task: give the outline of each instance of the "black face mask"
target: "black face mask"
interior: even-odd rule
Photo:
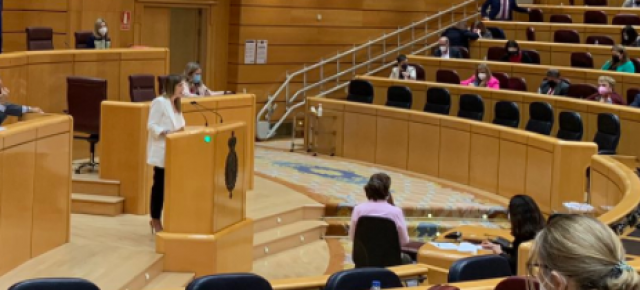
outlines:
[[[616,55],[617,56],[612,56],[613,63],[614,62],[619,62],[620,61],[620,57]]]
[[[555,80],[549,80],[548,82],[549,86],[553,88],[554,87],[558,84],[557,83]]]
[[[407,70],[408,66],[407,64],[402,64],[401,67],[402,70],[405,71]]]

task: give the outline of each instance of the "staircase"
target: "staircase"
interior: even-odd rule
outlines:
[[[467,0],[448,9],[427,17],[422,20],[365,43],[309,66],[305,67],[286,76],[286,80],[273,95],[269,95],[267,103],[257,114],[257,125],[256,129],[257,139],[266,140],[274,136],[279,127],[292,115],[296,124],[297,110],[305,105],[307,93],[319,91],[315,96],[324,97],[347,87],[351,79],[358,75],[374,75],[393,67],[396,63],[395,58],[400,54],[420,54],[428,51],[435,46],[435,42],[442,32],[458,22],[479,19],[480,14],[477,0]],[[275,101],[282,98],[286,99],[286,111],[279,120],[272,122],[271,117],[276,107]],[[312,83],[307,83],[308,75],[320,76],[319,81]],[[302,82],[301,88],[293,92],[293,81]],[[341,70],[340,64],[344,62],[346,58],[353,60]],[[325,75],[328,67],[335,67],[335,73]],[[358,64],[355,59],[366,59],[366,61]],[[297,89],[300,84],[296,84]]]
[[[74,174],[72,178],[72,199],[71,212],[79,214],[90,214],[97,215],[116,216],[122,214],[124,209],[124,198],[120,196],[120,182],[118,181],[100,179],[98,173],[88,173],[86,174]]]

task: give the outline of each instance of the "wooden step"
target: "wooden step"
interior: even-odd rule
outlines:
[[[72,180],[72,192],[76,192],[95,195],[114,196],[120,196],[120,182],[118,181],[101,179],[93,174],[74,174]]]
[[[298,221],[307,220],[319,220],[323,217],[324,211],[324,205],[318,204],[310,204],[280,212],[273,213],[254,220],[254,233],[258,233],[264,231],[278,227],[294,223]]]
[[[154,279],[149,282],[143,289],[153,290],[154,289],[162,289],[183,288],[189,284],[194,278],[194,273],[187,273],[167,272],[163,272]]]
[[[287,250],[315,241],[320,240],[323,236],[327,226],[327,222],[317,220],[315,221],[299,221],[294,223],[271,229],[255,234],[254,239],[254,245],[253,249],[254,253],[254,260],[268,255],[272,255],[282,251]]]
[[[107,196],[78,193],[72,193],[72,202],[71,213],[117,216],[123,213],[124,198],[119,196]]]

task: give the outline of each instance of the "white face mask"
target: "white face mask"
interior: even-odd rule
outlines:
[[[485,80],[487,75],[485,74],[487,73],[478,73],[478,78],[481,80]]]
[[[440,46],[439,48],[442,53],[443,51],[443,53],[447,51],[447,46]]]
[[[103,27],[99,29],[98,32],[103,36],[105,36],[106,35],[108,31],[107,27]]]

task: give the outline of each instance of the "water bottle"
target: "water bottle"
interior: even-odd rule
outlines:
[[[370,289],[371,290],[379,290],[381,289],[381,285],[380,281],[374,280],[373,282],[372,280],[372,285]]]

